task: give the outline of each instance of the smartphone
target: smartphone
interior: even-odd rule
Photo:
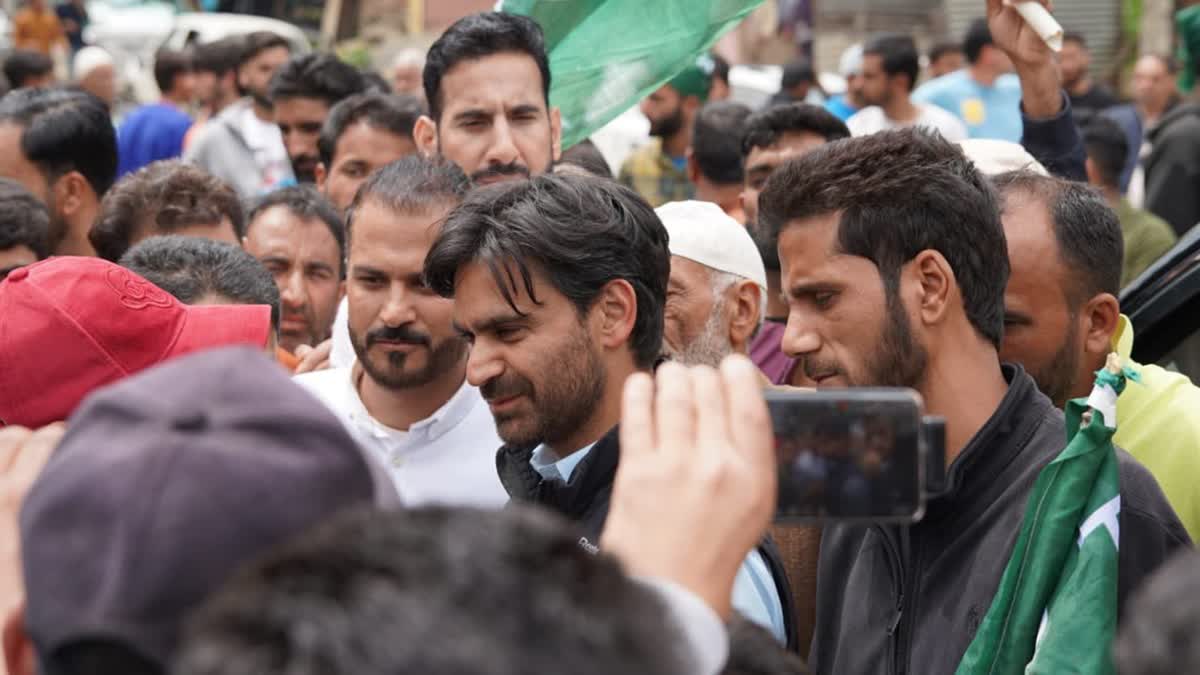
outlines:
[[[856,388],[830,391],[770,390],[766,393],[776,444],[779,489],[776,520],[782,522],[835,521],[886,523],[916,522],[923,515],[925,492],[923,482],[926,463],[922,445],[922,402],[917,392],[907,389],[876,389]]]

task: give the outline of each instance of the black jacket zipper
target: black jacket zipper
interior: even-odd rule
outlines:
[[[892,534],[881,527],[877,528],[883,541],[896,589],[896,613],[893,622],[888,631],[888,636],[892,643],[891,658],[889,672],[898,675],[903,673],[900,656],[901,644],[899,639],[904,617],[904,611],[906,602],[905,591],[905,576],[903,561]]]

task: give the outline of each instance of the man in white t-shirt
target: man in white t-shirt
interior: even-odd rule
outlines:
[[[348,334],[357,358],[353,365],[299,375],[294,380],[325,403],[342,421],[359,443],[388,469],[403,503],[410,506],[434,503],[486,507],[500,507],[509,500],[496,469],[496,449],[502,445],[491,413],[479,390],[466,381],[468,343],[452,325],[453,303],[427,289],[421,277],[425,258],[446,214],[460,202],[468,187],[468,179],[456,165],[410,155],[375,172],[360,189],[346,221],[348,258],[346,288],[349,311]]]
[[[854,136],[866,135],[884,130],[910,126],[922,126],[938,131],[950,142],[965,141],[969,133],[963,123],[952,114],[934,105],[913,102],[910,96],[915,86],[920,70],[918,50],[912,38],[905,35],[888,34],[875,37],[864,46],[862,95],[868,106],[848,119],[847,125]]]

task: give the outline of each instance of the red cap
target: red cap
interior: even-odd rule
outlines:
[[[265,347],[271,330],[269,305],[229,305],[187,306],[131,271],[99,258],[58,257],[12,271],[0,285],[0,423],[34,428],[66,419],[83,399],[94,390],[177,356],[215,347],[240,344]]]

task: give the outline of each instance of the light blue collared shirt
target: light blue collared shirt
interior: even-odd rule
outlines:
[[[770,631],[781,644],[787,644],[781,600],[769,567],[756,548],[751,551],[741,566],[735,579],[731,603],[734,608],[746,618]],[[595,442],[560,460],[556,453],[544,445],[539,445],[531,455],[530,464],[534,470],[546,480],[554,480],[568,483],[576,467],[588,455]]]

